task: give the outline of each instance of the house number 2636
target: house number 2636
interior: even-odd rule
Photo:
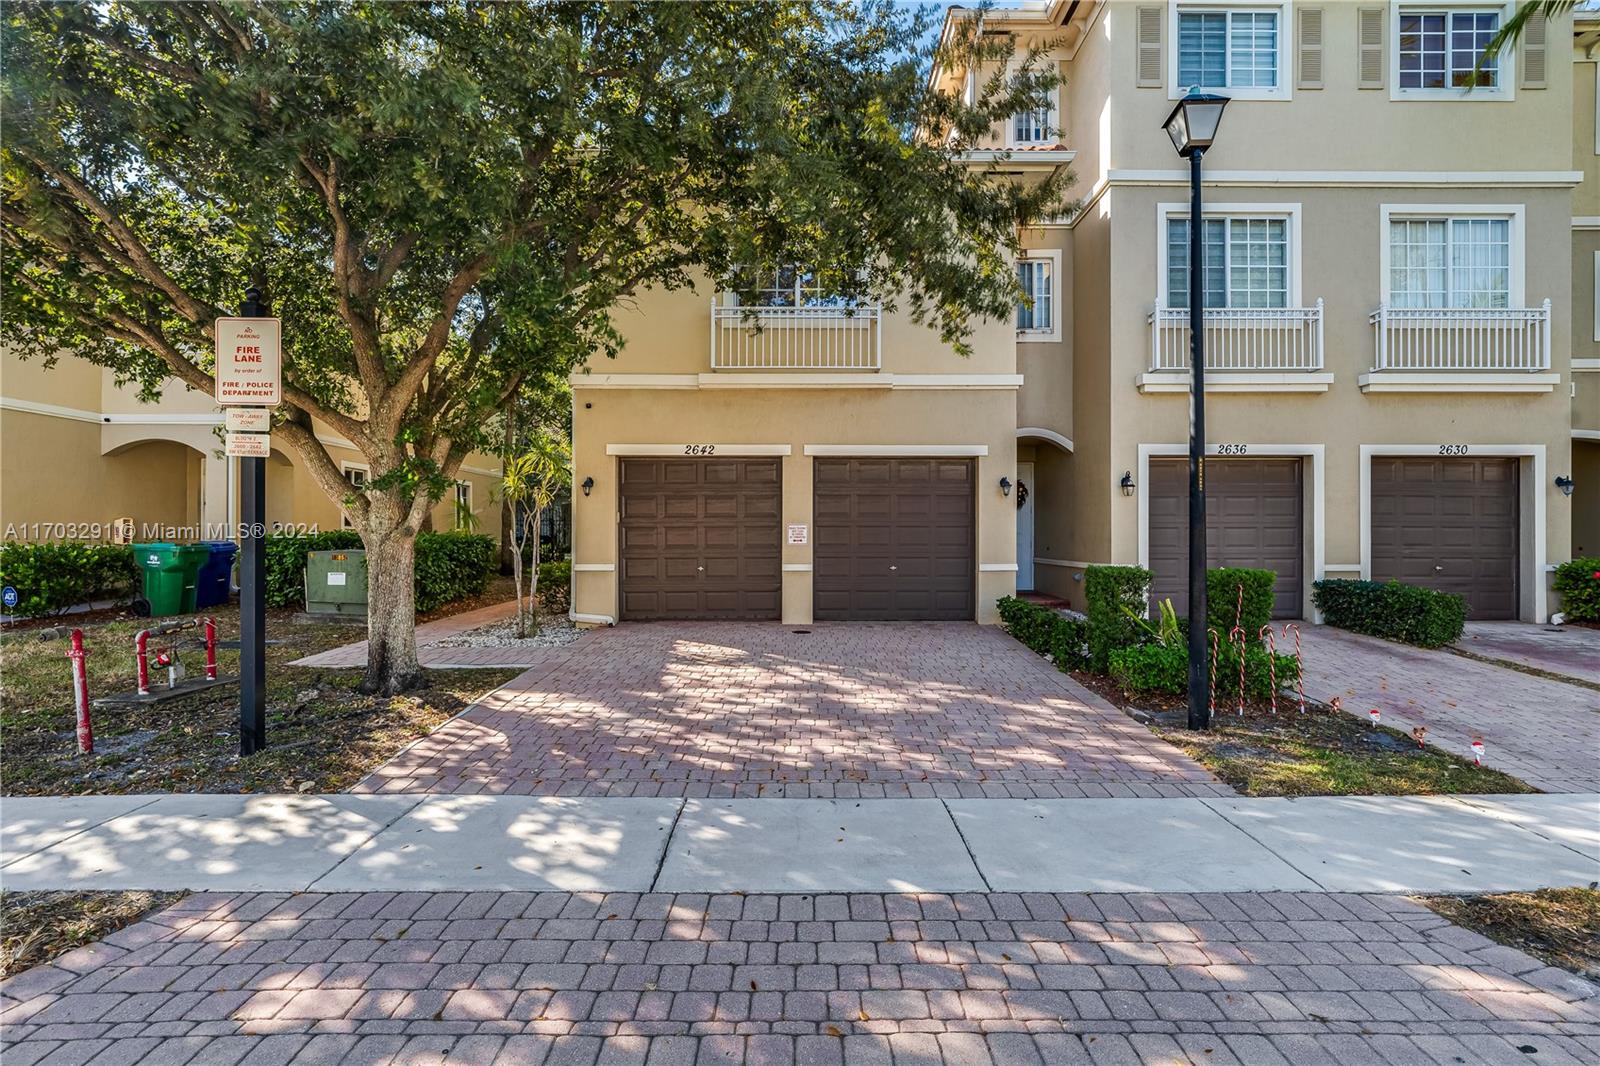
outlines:
[[[684,454],[692,456],[708,456],[714,454],[715,450],[715,444],[686,444],[684,447]]]

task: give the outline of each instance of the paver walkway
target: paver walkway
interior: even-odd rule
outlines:
[[[1345,710],[1365,718],[1370,707],[1379,707],[1384,723],[1403,729],[1426,725],[1428,742],[1470,759],[1472,739],[1483,738],[1486,763],[1547,792],[1600,792],[1600,693],[1579,686],[1529,675],[1501,666],[1479,662],[1441,650],[1429,651],[1323,626],[1307,627],[1303,635],[1307,695],[1322,701],[1341,696]]]
[[[1462,639],[1455,646],[1469,653],[1518,664],[1600,685],[1600,630],[1573,625],[1557,627],[1516,622],[1467,622]]]
[[[1201,767],[997,629],[969,624],[831,624],[677,623],[631,625],[594,631],[570,646],[551,650],[538,664],[364,779],[355,791],[611,796],[843,797],[984,796],[1025,798],[1230,795],[1232,791]]]
[[[1457,927],[1405,898],[1350,895],[762,895],[379,893],[375,894],[191,896],[159,915],[0,985],[5,1064],[466,1063],[688,1066],[818,1063],[848,1066],[1031,1066],[1044,1063],[1393,1064],[1447,1063],[1569,1066],[1600,1061],[1600,1014],[1596,985]]]
[[[422,666],[432,668],[521,667],[534,665],[556,649],[542,648],[437,646],[438,641],[496,621],[512,617],[517,609],[514,600],[462,613],[418,625],[416,631],[419,661]],[[365,667],[367,659],[367,642],[362,640],[297,660],[290,665],[316,667]]]

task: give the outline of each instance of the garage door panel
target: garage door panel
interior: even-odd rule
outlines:
[[[1371,574],[1376,581],[1395,579],[1465,596],[1469,619],[1511,619],[1517,616],[1519,536],[1517,461],[1498,458],[1384,458],[1372,460]]]
[[[1276,574],[1273,617],[1298,617],[1301,613],[1303,586],[1302,462],[1297,459],[1228,459],[1212,457],[1206,461],[1208,567],[1235,566],[1272,569]],[[1180,614],[1187,614],[1188,473],[1187,460],[1155,460],[1150,464],[1149,524],[1148,535],[1150,566],[1154,574],[1153,594],[1156,601],[1171,598]]]
[[[781,590],[779,513],[781,504],[780,465],[772,459],[624,459],[621,474],[621,606],[625,619],[778,618]]]
[[[970,619],[974,614],[973,507],[971,461],[961,460],[828,458],[815,460],[816,531],[813,567],[813,609],[818,620]]]

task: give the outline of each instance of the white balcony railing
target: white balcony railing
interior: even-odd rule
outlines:
[[[711,366],[713,370],[781,371],[875,371],[881,368],[881,308],[875,305],[849,307],[766,307],[755,309],[721,305],[714,299],[711,314]]]
[[[1551,368],[1551,301],[1547,298],[1540,307],[1495,309],[1396,308],[1381,305],[1370,317],[1375,337],[1375,371],[1542,371]]]
[[[1319,298],[1314,306],[1301,308],[1212,308],[1204,311],[1205,365],[1207,372],[1251,371],[1272,372],[1319,371],[1323,369],[1323,301]],[[1152,350],[1151,371],[1186,371],[1191,367],[1189,309],[1157,307],[1149,316]]]

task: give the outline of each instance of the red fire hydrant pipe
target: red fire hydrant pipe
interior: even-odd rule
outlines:
[[[149,629],[138,631],[135,639],[137,672],[137,691],[139,695],[150,695],[147,645],[149,634]]]
[[[86,653],[81,629],[73,629],[70,635],[70,647],[66,654],[72,661],[74,693],[77,719],[77,737],[80,753],[93,754],[93,734],[90,716],[86,671]]]
[[[218,676],[216,649],[216,620],[213,616],[205,619],[204,628],[206,660],[205,671],[206,679],[210,681],[216,681]]]

